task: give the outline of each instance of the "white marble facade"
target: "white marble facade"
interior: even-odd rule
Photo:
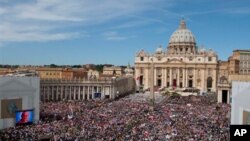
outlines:
[[[167,46],[166,50],[160,46],[156,50],[154,53],[150,54],[143,50],[138,51],[135,58],[135,76],[138,85],[143,86],[144,90],[150,87],[151,78],[150,71],[150,64],[153,63],[154,73],[154,86],[163,87],[172,87],[176,88],[193,87],[197,88],[203,91],[216,91],[216,87],[217,69],[218,59],[217,55],[213,50],[209,49],[207,50],[203,47],[198,48],[196,44],[195,38],[191,31],[187,29],[185,21],[181,19],[179,28],[174,32],[170,38],[169,42]]]

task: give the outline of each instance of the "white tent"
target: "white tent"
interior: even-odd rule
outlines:
[[[231,114],[231,124],[249,124],[250,122],[250,82],[234,81],[232,83],[232,97]]]
[[[17,107],[19,105],[21,109],[17,109],[20,110],[34,109],[33,122],[37,122],[39,120],[39,116],[40,108],[39,110],[40,94],[40,79],[37,77],[11,77],[5,76],[7,77],[0,77],[0,129],[2,129],[10,127],[15,126],[15,122],[16,123],[14,114]]]

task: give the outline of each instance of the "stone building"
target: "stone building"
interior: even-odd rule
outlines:
[[[134,74],[134,71],[131,67],[129,63],[126,68],[124,70],[125,76],[132,76],[133,78]]]
[[[122,68],[118,66],[112,66],[110,67],[104,66],[103,71],[103,75],[109,75],[118,76],[122,76],[123,72],[122,74]]]
[[[99,71],[93,69],[89,69],[87,73],[87,78],[90,79],[99,79],[100,73]]]
[[[38,73],[40,78],[43,79],[61,79],[62,77],[62,70],[64,69],[60,68],[49,68],[43,67],[45,68],[37,68],[36,70]]]
[[[87,100],[99,98],[97,99],[106,99],[104,98],[114,99],[118,97],[132,93],[135,91],[135,83],[133,77],[120,77],[118,78],[113,78],[102,80],[98,80],[89,79],[85,80],[75,79],[67,80],[57,79],[59,80],[53,79],[41,79],[40,85],[41,87],[40,89],[41,101],[52,101],[73,100]]]
[[[218,94],[217,96],[218,102],[229,103],[231,102],[231,94],[232,82],[235,81],[240,81],[249,82],[250,80],[250,50],[234,50],[232,55],[228,58],[228,61],[219,61],[218,64]]]
[[[83,79],[87,78],[87,76],[88,72],[84,69],[78,68],[80,69],[64,68],[48,68],[44,67],[42,68],[38,68],[34,69],[38,72],[40,78],[43,79],[75,79],[73,78]]]
[[[198,48],[195,38],[192,32],[188,29],[184,20],[182,19],[180,22],[179,28],[175,31],[174,31],[169,40],[166,50],[160,46],[156,49],[154,53],[150,54],[143,50],[139,51],[136,55],[135,60],[135,77],[138,81],[137,83],[145,89],[149,88],[152,77],[154,80],[154,86],[163,87],[173,88],[194,87],[199,89],[203,91],[211,91],[215,92],[217,87],[217,82],[216,84],[217,76],[217,69],[218,59],[217,55],[214,51],[210,49],[206,50],[204,47]],[[153,65],[154,71],[154,76],[150,75],[150,66]]]

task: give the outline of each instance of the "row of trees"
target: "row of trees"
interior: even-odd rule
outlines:
[[[95,65],[93,64],[86,66],[88,65],[61,65],[51,64],[49,65],[38,66],[38,67],[42,67],[57,68],[83,68],[94,69],[100,72],[102,72],[105,65],[106,66],[114,66],[110,64],[99,64]],[[23,67],[23,65],[4,65],[0,64],[0,68],[11,68],[15,69],[19,67]],[[26,65],[28,66],[24,66],[27,67],[32,67],[32,65]],[[125,66],[119,66],[122,67],[127,67]]]

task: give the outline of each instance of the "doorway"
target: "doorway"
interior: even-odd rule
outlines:
[[[139,84],[142,85],[143,85],[143,76],[141,75],[139,79]]]
[[[173,87],[176,87],[177,86],[177,82],[176,84],[177,80],[175,79],[173,79]]]
[[[188,87],[193,87],[193,80],[189,80],[188,83]]]
[[[158,79],[157,82],[157,86],[161,87],[161,79]]]
[[[222,90],[222,103],[228,103],[227,99],[228,97],[228,90]]]

